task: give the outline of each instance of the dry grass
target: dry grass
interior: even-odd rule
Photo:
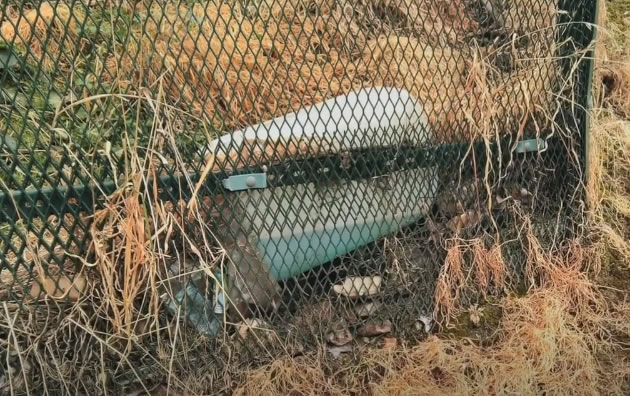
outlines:
[[[464,241],[460,239],[454,239],[449,241],[450,246],[447,250],[446,257],[438,278],[434,298],[434,316],[443,326],[448,326],[451,320],[467,308],[461,297],[477,293],[483,299],[493,296],[502,296],[505,290],[510,290],[510,278],[513,274],[509,272],[503,256],[502,247],[495,241],[486,241],[478,238],[468,241]]]
[[[162,95],[212,119],[218,113],[216,127],[232,127],[261,120],[337,94],[369,82],[406,87],[426,101],[438,130],[469,122],[468,129],[488,136],[513,117],[522,125],[538,110],[550,108],[549,87],[555,75],[545,74],[552,62],[549,48],[536,49],[541,59],[523,61],[519,72],[502,74],[490,64],[491,55],[440,46],[451,44],[451,37],[479,28],[473,22],[449,17],[458,13],[459,2],[450,2],[447,8],[428,8],[406,4],[410,16],[424,12],[433,17],[444,16],[446,35],[432,36],[436,25],[419,24],[372,26],[377,10],[371,5],[358,2],[355,12],[362,18],[346,26],[351,38],[339,32],[338,20],[348,12],[347,4],[321,2],[322,13],[311,15],[303,5],[293,4],[284,9],[266,2],[257,16],[212,3],[192,7],[168,5],[165,11],[138,3],[135,11],[163,18],[163,23],[149,22],[147,36],[130,45],[132,57],[113,55],[105,68],[117,71],[115,85],[122,90],[135,89],[144,79],[163,88]],[[241,375],[244,380],[234,390],[235,394],[531,394],[626,394],[630,373],[619,349],[630,334],[628,319],[630,308],[625,302],[608,303],[589,274],[597,271],[601,252],[610,245],[626,259],[630,256],[627,229],[630,161],[627,120],[618,117],[627,111],[627,73],[614,68],[615,85],[605,93],[606,101],[594,128],[600,148],[594,157],[598,162],[593,173],[597,188],[591,195],[603,243],[590,250],[573,241],[560,252],[546,252],[535,237],[528,219],[523,217],[523,244],[527,251],[526,273],[533,287],[526,296],[508,296],[501,301],[503,316],[490,346],[478,346],[461,339],[434,336],[414,347],[403,345],[395,349],[366,348],[356,359],[332,360],[325,350],[311,351],[298,358],[283,358]],[[167,246],[175,234],[208,271],[221,260],[183,234],[183,219],[139,192],[139,180],[154,171],[151,159],[134,157],[129,172],[130,187],[111,196],[105,209],[94,214],[96,224],[90,231],[94,256],[91,293],[68,309],[46,299],[47,315],[64,315],[55,329],[41,313],[18,319],[17,307],[5,303],[0,314],[9,339],[2,342],[14,367],[24,367],[22,378],[14,369],[6,393],[35,387],[33,376],[57,378],[67,392],[108,387],[111,377],[105,355],[111,355],[144,386],[145,380],[130,361],[132,350],[148,351],[142,340],[152,337],[158,348],[150,355],[172,388],[187,389],[192,395],[206,392],[212,381],[188,373],[189,377],[177,375],[196,365],[187,348],[202,341],[186,338],[176,322],[159,328],[158,285],[166,284],[165,258],[178,255]],[[485,296],[502,295],[512,279],[498,245],[475,241],[452,240],[436,288],[436,315],[447,322],[464,310],[460,296],[471,288]],[[533,11],[528,26],[505,23],[520,34],[553,26],[552,19],[538,18]],[[191,30],[182,20],[186,15],[199,16],[206,14],[208,19]],[[194,214],[202,233],[196,241],[210,237],[200,213]],[[89,384],[80,374],[104,372]],[[25,362],[35,362],[41,373],[27,372]],[[515,2],[520,11],[509,11],[520,15],[528,2]],[[207,35],[200,41],[192,34],[199,30]],[[42,17],[51,23],[47,4]],[[2,25],[3,38],[13,33]],[[142,299],[143,313],[133,303]],[[79,362],[88,360],[91,372]],[[274,34],[280,31],[287,39],[281,40]],[[173,138],[175,131],[159,131]],[[453,71],[446,81],[444,69]],[[483,117],[485,124],[474,126]]]
[[[593,217],[597,225],[601,242],[604,246],[604,261],[608,258],[610,252],[614,252],[619,263],[630,264],[630,235],[628,231],[630,227],[630,73],[630,52],[627,48],[618,46],[618,41],[624,40],[614,36],[614,32],[621,31],[620,35],[630,38],[630,20],[626,19],[621,23],[612,23],[603,31],[598,49],[594,82],[595,106],[592,122],[592,131],[590,137],[591,149],[589,199]],[[600,13],[601,19],[606,17],[607,11],[603,9]]]
[[[0,382],[0,392],[17,393],[38,389],[55,394],[61,392],[72,394],[110,388],[117,377],[133,383],[145,390],[152,375],[168,373],[176,356],[186,355],[191,345],[199,345],[199,335],[192,336],[188,342],[177,320],[165,323],[160,317],[164,309],[162,299],[166,296],[173,297],[178,279],[209,271],[218,259],[204,248],[210,243],[198,245],[200,235],[202,242],[206,226],[205,214],[197,213],[199,234],[194,239],[185,237],[183,217],[174,211],[173,207],[157,200],[156,191],[141,191],[140,184],[155,173],[155,150],[143,157],[130,139],[125,139],[128,168],[124,183],[105,201],[104,208],[91,213],[91,226],[87,229],[89,245],[85,257],[74,256],[71,249],[65,250],[58,244],[68,242],[68,228],[58,227],[63,232],[53,232],[58,223],[51,218],[45,226],[35,224],[25,241],[16,236],[13,242],[17,250],[22,243],[28,245],[21,257],[9,257],[12,263],[22,263],[17,269],[17,278],[7,270],[2,270],[2,295],[11,297],[0,310],[2,330],[11,335],[13,345],[3,343],[8,350],[6,367],[12,374],[19,366],[23,373],[21,377],[4,376]],[[181,245],[197,254],[201,265],[193,268],[186,265]],[[150,356],[149,363],[142,366],[143,372],[136,366],[139,355]],[[38,235],[41,230],[43,243],[57,247],[52,255],[39,241]],[[167,381],[180,388],[186,388],[186,384],[176,377]],[[149,141],[150,145],[155,144],[158,133],[154,130]],[[53,256],[62,263],[68,263],[63,268],[52,261]],[[168,136],[168,131],[161,130],[161,137]],[[53,234],[60,238],[53,244]],[[163,113],[156,109],[156,118]],[[53,383],[58,389],[48,389]],[[174,265],[178,273],[172,274]],[[77,271],[76,259],[80,260]]]
[[[501,249],[501,247],[496,244],[489,249],[485,247],[480,240],[473,245],[473,262],[475,266],[476,282],[484,295],[487,295],[490,287],[499,288],[504,288],[507,284],[508,273]]]
[[[610,276],[626,276],[630,261],[628,216],[630,141],[628,89],[628,66],[626,49],[619,50],[605,33],[601,37],[595,81],[597,96],[592,122],[589,199],[596,243],[585,249],[578,241],[567,243],[561,254],[546,252],[534,235],[529,219],[523,218],[523,245],[527,252],[526,272],[532,284],[538,285],[525,296],[505,298],[501,303],[503,315],[491,346],[473,345],[463,339],[432,337],[413,348],[403,347],[395,352],[371,349],[363,352],[359,362],[339,363],[331,369],[318,356],[307,359],[285,359],[250,373],[235,393],[244,395],[251,394],[255,388],[259,394],[353,394],[533,394],[619,395],[628,394],[630,381],[628,362],[629,333],[627,324],[630,318],[626,300],[630,287],[627,281],[611,279]],[[476,284],[483,290],[489,282],[489,269],[501,259],[478,244],[456,241],[448,250],[436,294],[439,310],[448,316],[461,312],[463,307],[457,305],[459,294],[468,279],[462,256],[471,248],[475,259]],[[617,51],[608,59],[604,48],[613,48]],[[626,30],[630,27],[610,26],[615,30]],[[497,279],[505,279],[502,271],[497,271]],[[613,285],[613,301],[610,297],[609,285]]]
[[[594,214],[599,220],[602,237],[613,248],[621,253],[625,258],[630,258],[627,242],[629,235],[627,231],[630,224],[630,169],[630,159],[627,154],[630,147],[630,122],[619,115],[614,103],[627,99],[627,94],[617,92],[604,100],[614,106],[602,108],[598,117],[593,122],[593,132],[598,137],[594,145],[595,153],[592,157],[593,161],[591,176],[593,183],[591,194],[591,201],[594,208]],[[625,64],[619,66],[630,71],[630,64]],[[624,84],[621,80],[618,84]]]
[[[18,49],[28,47],[30,51],[24,51],[28,61],[41,64],[44,71],[49,73],[58,68],[66,72],[70,72],[69,61],[76,54],[78,47],[66,44],[65,40],[74,40],[78,42],[78,30],[81,22],[85,20],[85,15],[79,10],[75,10],[62,3],[54,4],[43,2],[38,9],[24,8],[22,16],[19,8],[7,6],[6,19],[0,27],[0,38],[8,42],[13,42]],[[69,37],[64,40],[60,39],[67,33]],[[0,19],[4,21],[3,15],[0,13]]]
[[[525,2],[517,2],[505,10],[502,17],[506,34],[514,37],[506,42],[493,44],[480,50],[472,39],[481,27],[471,16],[472,3],[464,0],[372,3],[319,0],[308,4],[293,0],[285,4],[267,0],[258,5],[215,2],[190,6],[173,3],[120,3],[123,11],[144,23],[131,26],[131,37],[124,48],[116,48],[92,76],[124,91],[145,87],[165,86],[167,102],[207,120],[219,131],[256,123],[362,87],[387,85],[405,88],[420,99],[440,140],[468,138],[482,134],[493,136],[511,123],[524,124],[529,120],[541,125],[554,111],[549,93],[557,78],[555,68],[556,49],[545,42],[557,29],[552,1],[541,1],[539,9],[532,10]],[[40,59],[50,68],[58,57],[63,68],[65,57],[84,50],[80,41],[76,40],[77,30],[90,11],[44,2],[38,10],[28,11],[22,20],[12,8],[1,28],[3,38],[10,43],[17,36],[16,45],[28,45],[34,62]],[[62,54],[59,46],[48,46],[44,52],[37,43],[48,36],[61,42],[67,48]],[[504,71],[495,64],[499,57],[508,58],[511,65]],[[63,27],[68,27],[70,35],[62,40]],[[532,44],[523,46],[517,42],[522,37]],[[462,37],[471,37],[468,43],[461,42]],[[35,23],[36,29],[29,29],[29,22]],[[488,120],[478,123],[482,115]]]
[[[0,299],[12,299],[25,297],[38,299],[42,288],[49,295],[55,295],[62,292],[54,287],[55,283],[77,276],[84,279],[84,275],[77,273],[77,267],[70,262],[69,256],[76,254],[78,250],[75,241],[69,237],[69,230],[73,230],[79,241],[82,233],[80,227],[72,227],[74,220],[73,216],[68,214],[64,217],[64,221],[59,221],[58,216],[50,215],[45,222],[40,219],[35,220],[29,229],[24,224],[23,220],[18,220],[14,225],[22,234],[14,234],[9,242],[10,247],[5,254],[5,259],[9,265],[0,269]],[[65,249],[59,242],[68,244]]]
[[[350,394],[399,395],[403,394],[436,395],[519,394],[523,395],[556,394],[596,395],[600,394],[619,395],[625,394],[624,381],[628,381],[630,373],[624,361],[618,361],[614,367],[602,368],[598,362],[598,355],[612,352],[614,346],[600,339],[597,333],[583,330],[583,324],[571,312],[577,309],[585,316],[598,318],[594,325],[599,328],[616,326],[618,319],[595,315],[587,305],[578,308],[560,292],[553,288],[540,288],[522,298],[509,298],[503,301],[503,317],[497,331],[495,343],[489,347],[480,347],[460,339],[450,340],[434,336],[414,347],[404,347],[392,350],[370,348],[363,351],[358,362],[332,362],[322,355],[296,359],[281,359],[265,367],[247,374],[246,379],[235,391],[235,395],[320,394]]]
[[[514,119],[528,119],[537,108],[549,109],[548,93],[554,80],[554,48],[527,48],[522,54],[514,53],[515,71],[502,74],[490,71],[492,55],[511,47],[512,42],[489,50],[490,55],[478,54],[475,47],[462,49],[430,45],[442,36],[438,26],[424,27],[420,33],[410,37],[408,29],[415,29],[412,18],[400,29],[391,28],[390,21],[375,19],[373,29],[361,30],[351,23],[349,29],[358,33],[350,40],[340,26],[348,5],[323,2],[313,4],[322,10],[313,15],[300,3],[281,5],[276,2],[264,2],[255,17],[223,4],[211,3],[204,7],[197,5],[190,10],[185,6],[161,8],[157,5],[146,11],[162,24],[149,22],[145,35],[140,41],[145,48],[128,47],[128,54],[109,61],[111,68],[118,67],[127,75],[147,78],[151,84],[166,76],[165,85],[176,102],[191,103],[194,113],[205,116],[220,130],[256,123],[367,85],[384,85],[405,88],[422,100],[439,139],[458,138],[446,134],[459,133],[466,135],[479,128],[476,124],[481,114],[487,115],[497,129]],[[445,21],[447,32],[475,28],[472,22],[453,17]],[[183,21],[189,13],[205,20],[192,32]],[[446,5],[432,1],[415,5],[421,10],[443,9]],[[551,23],[545,26],[529,26],[549,35],[554,28],[553,19],[540,18]],[[449,2],[448,8],[463,9],[458,2]],[[483,76],[478,78],[468,71],[481,69]],[[365,5],[367,15],[379,14]],[[124,85],[137,86],[137,81],[124,81]],[[527,96],[529,92],[540,93],[532,97]]]
[[[111,320],[113,335],[117,335],[121,332],[128,334],[133,334],[131,327],[137,321],[139,314],[134,306],[139,297],[146,293],[149,300],[146,305],[149,314],[157,315],[159,302],[157,288],[159,283],[158,270],[159,261],[155,253],[161,250],[150,244],[149,237],[152,233],[147,232],[147,217],[141,205],[138,192],[133,192],[112,197],[110,207],[94,214],[95,222],[91,232],[92,236],[91,241],[96,254],[95,268],[98,272],[102,285],[99,293],[103,301],[105,311]]]

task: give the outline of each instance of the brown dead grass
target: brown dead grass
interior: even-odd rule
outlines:
[[[434,336],[413,348],[403,346],[394,350],[366,349],[356,363],[333,362],[323,350],[297,358],[284,358],[245,374],[245,380],[234,390],[236,395],[317,394],[346,394],[351,393],[394,394],[625,394],[623,384],[630,374],[625,361],[618,359],[603,367],[600,355],[612,355],[614,348],[620,346],[609,335],[630,336],[627,317],[630,309],[624,302],[608,307],[588,273],[596,259],[576,242],[559,257],[544,251],[526,222],[523,239],[528,249],[527,273],[535,287],[527,296],[505,298],[502,303],[504,312],[494,344],[484,347]],[[190,53],[194,72],[182,72],[181,65],[188,60],[178,57],[178,51],[165,47],[165,37],[179,37],[181,41],[174,48],[190,51],[190,33],[179,23],[169,32],[161,25],[152,26],[161,60],[165,60],[166,70],[155,68],[157,60],[147,56],[144,39],[132,66],[124,57],[112,61],[111,67],[129,73],[131,81],[118,81],[122,85],[135,86],[133,71],[140,70],[156,82],[166,78],[184,88],[181,96],[167,83],[174,101],[189,101],[198,111],[213,114],[223,110],[227,125],[235,125],[290,110],[304,100],[314,102],[352,87],[357,83],[345,74],[356,61],[356,75],[377,71],[379,76],[390,75],[383,83],[411,87],[415,93],[427,99],[436,93],[416,79],[407,80],[403,71],[428,72],[440,83],[442,63],[430,64],[413,63],[426,55],[456,54],[456,50],[427,47],[418,52],[419,40],[391,34],[372,39],[358,35],[354,46],[364,44],[372,59],[363,59],[364,52],[343,50],[346,38],[332,37],[316,45],[338,44],[328,48],[332,60],[318,64],[318,55],[308,47],[314,44],[288,24],[274,27],[294,35],[286,43],[273,41],[272,36],[263,34],[257,47],[246,34],[257,29],[257,19],[249,24],[240,20],[236,31],[231,24],[213,24],[219,31],[201,43],[211,49],[219,41],[223,48],[244,48],[240,55],[220,51],[211,56],[198,50]],[[110,208],[96,214],[105,226],[92,230],[105,304],[104,308],[117,336],[135,343],[133,327],[139,320],[130,303],[159,281],[156,239],[163,224],[147,224],[147,215],[137,201],[137,193],[112,196]],[[497,246],[488,248],[479,241],[468,243],[458,241],[448,248],[444,269],[437,284],[438,314],[447,319],[462,308],[458,301],[462,290],[474,284],[483,292],[504,285],[509,276]],[[618,219],[625,218],[627,195],[623,176],[629,168],[626,129],[598,129],[614,132],[601,137],[610,140],[600,158],[603,164],[598,174],[601,190],[610,192],[599,204],[606,225],[620,246],[626,246],[625,230]],[[478,61],[454,74],[463,90],[455,89],[457,98],[484,87],[478,103],[485,103],[481,114],[496,110],[492,103],[508,103],[508,88],[530,84],[532,76],[544,69],[541,64],[531,63],[527,69],[528,76],[494,86],[488,81],[487,65]],[[462,103],[457,99],[452,102],[439,101],[448,115],[445,124],[477,118],[474,111],[457,112]],[[542,106],[543,99],[513,96],[509,102],[521,105],[509,111],[525,119],[536,106]],[[242,107],[208,108],[194,93],[204,98],[238,98]],[[288,8],[301,19],[295,25],[326,30],[330,26],[319,16],[307,20],[306,13]],[[192,10],[194,14],[214,10],[215,19],[228,11],[211,3],[205,8]],[[283,86],[255,84],[270,72]],[[260,63],[250,46],[273,52]],[[184,9],[167,7],[172,22],[181,19]],[[468,252],[474,257],[471,268],[465,268],[462,256]],[[333,82],[322,86],[313,73]],[[72,382],[72,376],[62,366],[64,381]],[[52,364],[45,364],[53,377],[59,375]],[[547,95],[544,82],[536,92]],[[73,326],[72,331],[90,333],[79,326]],[[207,65],[221,66],[213,74]],[[289,63],[287,57],[291,50],[296,50]],[[280,11],[270,6],[270,16]],[[492,130],[490,121],[482,130]],[[236,75],[242,83],[233,83]],[[496,118],[506,115],[496,111]],[[341,63],[340,70],[331,65]]]
[[[447,249],[447,254],[437,282],[435,294],[435,311],[434,315],[446,318],[447,321],[456,309],[460,293],[464,283],[465,275],[462,270],[463,262],[463,253],[464,247],[458,244],[456,244]]]
[[[431,45],[440,38],[463,29],[474,31],[475,24],[465,19],[462,2],[421,2],[412,7],[407,23],[397,30],[386,21],[375,19],[376,28],[363,30],[352,24],[347,28],[340,26],[349,5],[316,1],[322,12],[313,15],[299,3],[280,4],[269,1],[263,2],[257,16],[249,16],[225,4],[212,2],[206,6],[196,5],[190,9],[183,5],[162,7],[156,5],[146,11],[162,23],[149,22],[138,49],[132,43],[123,57],[109,59],[110,69],[120,68],[124,75],[148,78],[150,83],[166,78],[165,84],[176,102],[191,103],[194,113],[205,116],[220,130],[259,122],[367,85],[404,87],[421,100],[440,139],[452,138],[451,133],[478,134],[477,121],[482,114],[488,116],[498,127],[513,119],[529,118],[535,110],[546,109],[550,103],[548,97],[555,74],[553,66],[554,48],[527,48],[526,59],[514,59],[522,64],[515,72],[496,79],[475,78],[470,72],[477,62],[484,76],[490,73],[487,59],[473,47],[462,49]],[[444,20],[446,35],[442,36],[441,26],[417,27],[411,18],[416,8],[430,14],[444,8],[451,17]],[[188,12],[204,20],[192,32],[184,22]],[[528,28],[553,30],[553,12],[542,20],[550,23],[541,27],[539,22]],[[121,83],[137,87],[138,81],[129,80]],[[346,36],[344,28],[356,33],[351,39]],[[521,3],[515,13],[524,10]],[[536,94],[529,98],[528,91]]]
[[[83,13],[79,10],[72,9],[63,3],[53,4],[46,2],[42,2],[39,8],[33,9],[25,8],[22,13],[14,7],[7,5],[5,19],[1,13],[0,18],[4,22],[0,26],[0,38],[10,43],[13,42],[19,49],[27,46],[31,50],[27,54],[27,61],[41,64],[43,71],[47,73],[58,71],[65,73],[71,72],[69,60],[73,58],[78,49],[77,44],[71,45],[72,41],[78,42],[78,32],[81,21],[85,20]],[[65,40],[60,39],[67,34]]]
[[[460,42],[480,30],[478,23],[471,17],[467,1],[426,0],[401,2],[337,2],[318,0],[309,5],[296,1],[285,3],[267,0],[256,8],[215,1],[190,6],[180,3],[120,3],[125,11],[140,17],[146,23],[131,28],[133,37],[106,60],[98,79],[123,89],[141,90],[144,80],[152,87],[164,85],[168,101],[208,121],[221,131],[266,120],[362,87],[384,85],[405,88],[422,100],[439,140],[455,139],[500,134],[509,123],[525,124],[527,120],[545,123],[544,113],[554,114],[550,93],[555,77],[555,48],[546,45],[534,44],[517,51],[514,42],[492,46],[482,51],[473,44]],[[69,27],[71,37],[64,40],[65,52],[71,54],[82,49],[73,38],[85,16],[63,4],[55,6],[45,2],[37,10],[28,11],[21,21],[13,10],[1,27],[2,37],[9,42],[19,35],[17,45],[28,45],[35,58],[63,58],[59,46],[48,46],[44,52],[37,42],[48,35],[58,39],[64,27]],[[504,10],[505,28],[517,36],[551,37],[556,28],[553,2],[545,0],[534,11],[521,0]],[[496,53],[507,51],[512,59],[512,71],[499,72],[494,64]],[[532,44],[546,41],[529,37]],[[35,23],[36,29],[30,29],[29,22]],[[48,69],[54,64],[45,60]]]
[[[500,245],[494,243],[488,248],[482,239],[475,239],[468,241],[454,239],[449,241],[450,246],[447,250],[446,256],[437,281],[434,299],[435,304],[434,317],[444,325],[448,325],[451,319],[460,313],[465,309],[461,300],[461,296],[472,291],[480,293],[484,297],[501,295],[505,288],[509,288],[509,279],[511,275],[508,271]]]
[[[620,253],[611,265],[624,267],[628,266],[628,204],[630,171],[630,151],[628,122],[627,63],[601,63],[595,81],[615,81],[606,87],[604,100],[596,103],[591,134],[591,171],[589,193],[595,228],[601,232],[597,244],[585,250],[577,241],[568,244],[561,255],[552,255],[545,251],[537,240],[527,219],[522,237],[527,251],[527,274],[532,282],[539,285],[524,297],[503,299],[502,306],[504,312],[495,342],[489,347],[472,345],[460,339],[454,340],[433,337],[413,348],[401,348],[393,353],[383,350],[368,350],[361,359],[363,377],[333,375],[317,360],[286,359],[248,374],[246,381],[238,387],[236,394],[247,395],[255,388],[260,394],[311,393],[346,394],[353,392],[373,394],[524,394],[627,395],[630,375],[627,353],[630,311],[626,302],[606,300],[594,279],[607,280],[597,277],[603,260],[611,250]],[[460,243],[449,248],[435,298],[441,299],[444,312],[455,313],[457,291],[463,285],[462,251],[467,248]],[[476,272],[476,280],[482,290],[488,282],[487,266],[480,266]],[[472,244],[474,257],[487,257],[480,244]],[[335,374],[352,371],[342,365]],[[379,380],[366,381],[375,372]],[[490,259],[475,259],[477,266]],[[628,290],[615,290],[627,295]]]
[[[534,235],[530,220],[523,218],[522,242],[527,254],[526,273],[534,287],[526,296],[505,298],[502,302],[503,315],[494,343],[488,347],[477,346],[460,339],[451,340],[434,336],[414,348],[400,348],[394,352],[372,349],[364,351],[359,363],[352,365],[362,367],[361,376],[340,362],[333,372],[318,358],[284,359],[247,374],[246,381],[237,388],[235,394],[349,394],[458,394],[505,394],[536,395],[540,394],[611,395],[628,394],[630,372],[628,359],[630,310],[626,301],[610,301],[601,293],[607,286],[600,287],[595,280],[608,281],[598,276],[603,265],[627,268],[629,262],[628,207],[630,172],[630,148],[628,120],[628,62],[600,61],[606,57],[600,53],[595,82],[598,99],[593,116],[589,196],[595,229],[600,236],[595,244],[585,249],[579,241],[568,242],[560,254],[551,254],[544,250]],[[456,313],[458,292],[465,282],[462,256],[469,247],[461,241],[449,247],[435,297],[442,302],[441,313]],[[471,244],[476,267],[476,281],[483,290],[489,282],[488,262],[501,261],[478,244]],[[614,289],[626,297],[630,290]],[[607,259],[611,251],[616,253],[612,262]]]
[[[583,325],[571,311],[579,310],[583,317],[597,318],[593,325],[597,328],[618,326],[619,318],[595,315],[588,305],[577,306],[559,290],[545,287],[534,291],[526,297],[505,299],[502,303],[504,314],[497,332],[497,340],[491,347],[482,347],[459,340],[450,340],[433,336],[414,348],[402,347],[394,351],[370,348],[363,351],[359,362],[347,367],[344,362],[330,362],[323,356],[294,359],[282,359],[247,374],[246,379],[235,391],[234,395],[321,394],[339,395],[352,393],[380,395],[452,395],[505,394],[536,395],[541,394],[624,395],[623,381],[629,378],[630,373],[624,361],[603,370],[597,360],[598,353],[610,353],[612,345],[598,337],[598,333],[583,330]],[[335,367],[331,373],[328,364]]]
[[[134,306],[135,301],[146,293],[149,300],[147,306],[149,315],[156,315],[159,302],[157,288],[159,282],[158,271],[159,260],[149,241],[151,234],[147,228],[149,224],[140,202],[139,193],[133,191],[129,193],[124,192],[111,197],[109,207],[95,213],[95,220],[91,232],[91,245],[96,258],[95,267],[99,274],[98,278],[102,283],[101,290],[105,311],[111,323],[114,336],[121,332],[132,335],[132,325],[137,321],[139,314]],[[146,292],[154,288],[152,293]]]
[[[488,250],[481,241],[477,241],[473,246],[473,261],[475,268],[476,282],[484,296],[488,293],[489,287],[502,288],[507,284],[508,273],[506,265],[501,251],[501,247],[495,244]]]
[[[621,30],[624,36],[630,37],[630,21],[626,20],[623,26],[610,25],[600,35],[594,80],[594,92],[595,104],[590,137],[591,151],[589,167],[589,202],[592,216],[596,225],[605,262],[609,257],[611,252],[615,252],[615,259],[630,267],[630,197],[630,49],[618,46],[611,32]],[[602,4],[600,14],[602,21],[606,16],[605,8]]]

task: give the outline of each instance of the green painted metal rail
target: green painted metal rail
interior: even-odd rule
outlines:
[[[225,173],[210,174],[204,184],[205,190],[217,194],[225,190],[221,181],[231,175],[266,172],[269,188],[293,184],[331,182],[342,180],[356,180],[381,176],[395,171],[432,166],[456,166],[465,155],[474,155],[480,165],[484,162],[487,154],[487,147],[483,142],[471,145],[446,145],[438,147],[416,148],[402,148],[356,152],[345,157],[331,156],[305,160],[292,160],[281,164],[270,166],[265,170],[261,168],[242,169],[229,174]],[[30,218],[69,213],[89,212],[100,205],[107,196],[117,190],[116,184],[111,180],[98,184],[36,189],[27,189],[22,191],[0,192],[0,204],[4,209],[0,214],[0,221],[12,222],[20,218]],[[199,174],[192,174],[185,176],[162,176],[157,179],[158,198],[164,201],[187,200],[191,198],[192,190],[187,178],[193,184],[199,180]],[[527,147],[505,141],[500,144],[490,144],[490,153],[497,161],[499,152],[503,152],[503,159],[509,158],[510,153],[521,154],[535,151],[536,147]],[[561,142],[557,139],[548,142],[549,147],[546,151],[553,152],[561,149]],[[154,180],[149,180],[146,191],[152,191]]]

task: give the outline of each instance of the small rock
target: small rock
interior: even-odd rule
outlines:
[[[333,286],[333,290],[338,294],[344,296],[349,297],[370,296],[378,294],[382,280],[381,276],[374,276],[372,277],[352,277],[348,278],[342,283]]]
[[[355,308],[355,312],[358,316],[363,318],[368,317],[376,312],[380,307],[380,303],[370,302],[372,303],[369,303],[361,304],[356,307]]]

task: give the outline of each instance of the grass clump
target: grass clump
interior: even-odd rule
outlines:
[[[602,368],[597,360],[600,354],[612,353],[614,347],[588,328],[590,324],[601,330],[613,326],[616,319],[596,313],[587,306],[577,307],[559,289],[543,287],[524,297],[507,298],[502,303],[503,315],[495,332],[493,345],[481,346],[469,343],[466,338],[451,339],[432,336],[417,346],[390,350],[370,348],[362,352],[358,361],[334,362],[322,356],[280,360],[260,369],[247,373],[244,382],[238,386],[234,394],[241,395],[264,394],[336,394],[363,393],[380,395],[419,394],[445,395],[510,394],[536,395],[541,394],[620,395],[625,394],[624,381],[628,380],[629,373],[624,361],[617,361],[613,367]],[[589,320],[583,321],[573,314],[576,309]]]

